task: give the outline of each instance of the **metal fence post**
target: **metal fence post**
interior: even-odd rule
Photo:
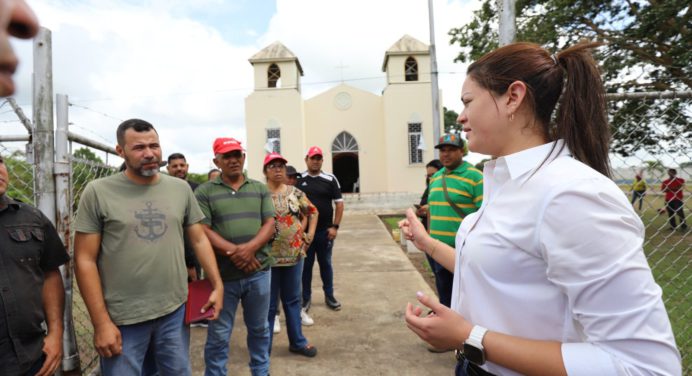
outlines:
[[[57,127],[55,137],[55,182],[57,194],[56,209],[56,227],[73,261],[73,253],[71,243],[71,190],[70,186],[71,166],[69,151],[68,128],[68,96],[63,94],[56,94],[56,105]],[[75,332],[72,309],[73,299],[73,283],[71,261],[61,267],[65,293],[65,300],[63,346],[63,356],[62,367],[63,371],[80,371],[80,361]]]
[[[33,97],[33,121],[32,141],[34,156],[34,200],[36,207],[44,213],[51,221],[55,222],[55,187],[53,179],[54,137],[53,105],[52,60],[51,52],[52,42],[50,30],[41,27],[34,41],[34,74]]]

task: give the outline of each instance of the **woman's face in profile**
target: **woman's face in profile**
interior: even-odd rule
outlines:
[[[28,5],[22,0],[0,0],[0,97],[4,97],[12,95],[15,90],[13,75],[18,65],[18,60],[10,44],[10,36],[25,39],[29,39],[35,36],[38,31],[38,21]]]
[[[511,140],[507,129],[509,116],[505,112],[503,101],[504,96],[494,97],[490,91],[478,85],[474,79],[468,76],[462,87],[461,100],[464,108],[460,113],[457,121],[461,126],[467,140],[470,151],[495,156],[508,155],[502,150],[507,150]]]

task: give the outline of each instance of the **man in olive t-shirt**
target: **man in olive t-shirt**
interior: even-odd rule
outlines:
[[[117,151],[125,160],[126,168],[124,172],[91,182],[82,194],[76,219],[75,252],[76,277],[94,326],[94,344],[101,358],[101,374],[106,375],[141,375],[145,352],[150,349],[161,374],[190,375],[191,371],[187,350],[184,320],[184,304],[187,298],[187,273],[184,257],[183,231],[187,233],[198,258],[213,286],[213,291],[204,309],[215,308],[214,320],[222,308],[223,288],[211,247],[200,222],[204,217],[188,184],[182,180],[158,173],[161,156],[158,135],[152,125],[140,119],[130,119],[119,125]]]

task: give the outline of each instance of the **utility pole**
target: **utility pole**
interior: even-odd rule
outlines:
[[[428,0],[429,16],[430,42],[431,70],[432,102],[433,128],[433,146],[440,139],[440,106],[438,82],[438,72],[436,58],[435,38],[434,27],[434,14],[432,0]],[[434,149],[434,157],[439,158],[439,153],[438,149]]]
[[[512,43],[515,39],[516,33],[516,17],[515,13],[516,11],[515,0],[497,0],[497,4],[499,12],[499,45],[502,46]]]

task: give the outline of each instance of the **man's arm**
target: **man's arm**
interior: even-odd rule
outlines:
[[[46,357],[42,367],[37,374],[37,376],[48,376],[54,374],[61,363],[63,351],[62,350],[63,325],[64,303],[64,291],[62,277],[58,268],[56,268],[45,272],[42,293],[43,308],[48,329],[48,333],[44,340],[43,351]]]
[[[197,223],[187,227],[186,231],[197,258],[204,270],[207,278],[212,284],[213,290],[207,303],[202,308],[203,312],[212,307],[215,309],[214,315],[211,319],[216,320],[222,309],[223,301],[223,284],[220,275],[212,247],[205,234],[203,225]]]
[[[122,350],[122,342],[119,329],[112,321],[107,311],[101,285],[101,281],[97,265],[97,260],[100,248],[101,235],[97,233],[88,233],[76,232],[74,240],[75,274],[80,291],[89,312],[94,331],[94,345],[100,356],[109,357],[120,354]]]
[[[341,223],[342,218],[344,209],[344,205],[343,201],[337,201],[335,204],[335,214],[333,224],[338,225]],[[337,229],[331,226],[328,230],[328,239],[331,240],[335,239],[337,235]]]

